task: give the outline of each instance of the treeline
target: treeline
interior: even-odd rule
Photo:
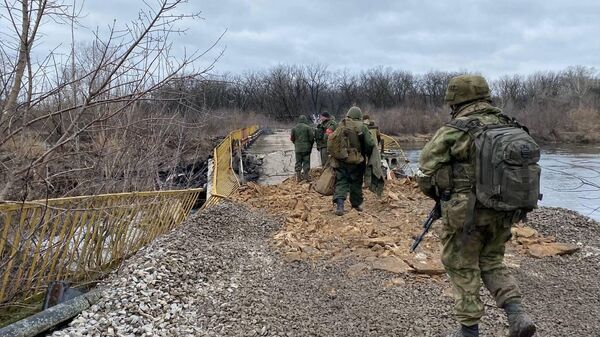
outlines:
[[[437,71],[420,74],[389,68],[378,67],[355,73],[348,71],[330,71],[325,65],[280,65],[265,71],[250,72],[240,75],[226,74],[196,81],[181,82],[160,94],[170,97],[171,109],[179,111],[219,111],[263,114],[275,121],[291,121],[301,114],[314,115],[327,111],[339,117],[354,103],[377,117],[385,131],[391,133],[430,133],[448,119],[448,111],[444,104],[444,94],[449,79],[460,73]],[[600,78],[594,68],[580,67],[571,67],[559,72],[540,72],[525,76],[520,75],[504,76],[490,81],[495,103],[504,109],[505,113],[518,117],[531,126],[536,135],[546,140],[560,140],[565,137],[577,141],[585,141],[590,128],[597,128],[600,124]]]

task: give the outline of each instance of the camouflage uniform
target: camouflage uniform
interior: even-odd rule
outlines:
[[[333,197],[333,203],[343,203],[349,193],[351,204],[353,208],[358,208],[362,207],[363,199],[363,192],[362,187],[366,164],[366,160],[359,164],[350,164],[342,162],[338,160],[332,160],[332,165],[336,171],[336,178],[335,191]],[[352,107],[348,112],[347,119],[360,125],[361,129],[360,140],[360,144],[357,144],[364,158],[369,158],[375,144],[374,140],[366,125],[361,122],[362,116],[361,110],[357,107]]]
[[[317,126],[315,140],[316,138],[316,146],[320,153],[321,165],[324,166],[328,160],[327,145],[327,141],[329,133],[330,135],[334,131],[336,127],[336,123],[333,118],[329,118],[324,120],[320,123]]]
[[[306,116],[300,116],[297,125],[291,130],[291,140],[294,144],[295,150],[295,171],[298,179],[308,179],[310,167],[310,156],[315,138],[315,133],[313,127],[310,126]]]
[[[363,122],[367,127],[373,139],[377,141],[377,146],[381,148],[381,153],[383,153],[384,144],[380,134],[379,127],[372,121],[368,115],[363,115]],[[365,174],[365,179],[364,184],[366,187],[370,186],[371,182],[370,180],[372,175],[371,170],[372,172],[372,166],[369,165],[366,169]]]
[[[485,208],[474,199],[473,188],[475,171],[474,146],[472,138],[469,134],[449,126],[442,126],[423,149],[420,159],[419,185],[426,194],[433,197],[441,197],[441,202],[443,226],[440,238],[443,246],[441,259],[452,284],[455,301],[455,314],[464,331],[451,336],[478,336],[478,322],[484,313],[484,306],[479,295],[482,281],[495,299],[498,306],[503,307],[513,305],[520,309],[521,294],[515,281],[503,264],[506,243],[511,237],[511,225],[519,220],[516,212],[503,212]],[[453,107],[453,118],[459,119],[476,118],[483,124],[498,124],[502,122],[500,116],[501,110],[490,105],[489,88],[486,93],[478,98]],[[451,101],[453,92],[449,89],[446,99]],[[521,336],[520,331],[509,336]],[[484,78],[477,77],[477,81],[481,79],[487,88]],[[465,229],[465,223],[471,223],[470,227]],[[533,327],[533,332],[522,336],[531,336],[535,330]],[[471,328],[477,332],[466,332]],[[452,88],[452,79],[449,88]]]

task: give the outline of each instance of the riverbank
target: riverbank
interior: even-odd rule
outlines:
[[[600,133],[596,132],[587,133],[575,132],[564,132],[559,136],[552,137],[548,136],[542,137],[534,134],[533,136],[538,143],[542,146],[571,145],[600,145]],[[423,145],[431,139],[434,133],[428,133],[426,134],[395,134],[390,136],[394,137],[400,144],[417,145]]]
[[[446,277],[415,276],[409,273],[394,273],[373,269],[360,274],[349,274],[349,268],[355,264],[353,259],[286,262],[277,249],[273,249],[270,238],[282,227],[282,219],[237,204],[227,203],[193,216],[175,231],[161,238],[126,261],[121,269],[104,282],[105,295],[99,303],[79,316],[64,330],[55,332],[53,336],[85,335],[236,336],[437,336],[456,326],[451,314],[452,302]],[[555,337],[571,335],[594,336],[600,334],[597,318],[600,314],[600,288],[597,276],[600,271],[600,224],[571,211],[543,208],[530,215],[530,225],[546,235],[556,235],[557,239],[581,242],[582,250],[572,255],[540,259],[524,256],[512,261],[510,268],[518,280],[524,294],[524,304],[538,323],[540,336]],[[485,300],[487,312],[482,324],[483,337],[506,336],[506,320],[486,291]]]

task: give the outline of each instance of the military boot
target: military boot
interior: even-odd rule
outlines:
[[[363,212],[364,210],[364,203],[362,203],[359,205],[352,208],[356,209],[359,212]]]
[[[517,303],[511,303],[503,305],[503,307],[507,315],[509,326],[509,337],[530,337],[534,335],[536,331],[536,328],[534,323],[530,316],[525,313],[521,305]]]
[[[301,172],[296,172],[296,180],[298,183],[302,181],[303,178]]]
[[[468,326],[461,325],[461,327],[460,327],[451,333],[446,336],[447,337],[479,337],[479,332],[478,325]]]
[[[310,178],[309,171],[305,171],[303,174],[303,179],[307,181],[310,181]]]
[[[335,214],[338,216],[342,216],[344,213],[344,200],[342,199],[337,199],[336,202],[336,207]]]

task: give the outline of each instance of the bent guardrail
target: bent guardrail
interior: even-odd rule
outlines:
[[[122,193],[0,204],[0,308],[22,302],[44,291],[48,281],[63,280],[74,282],[83,282],[96,280],[107,273],[112,266],[131,255],[158,236],[171,230],[186,218],[202,189],[190,189],[186,190]]]

